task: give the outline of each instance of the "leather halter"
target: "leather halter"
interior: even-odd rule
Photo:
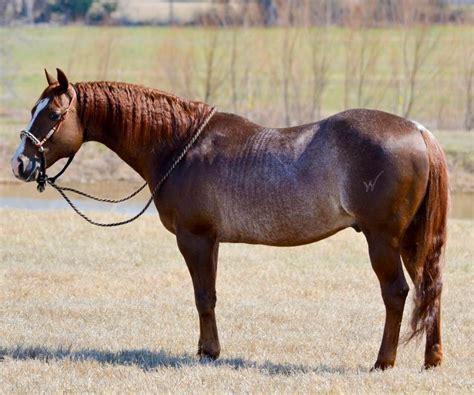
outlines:
[[[54,177],[48,177],[46,173],[46,159],[44,145],[54,134],[60,127],[66,118],[68,111],[77,99],[77,94],[76,89],[72,86],[74,92],[68,106],[61,114],[60,118],[48,132],[44,138],[40,140],[26,128],[20,131],[20,136],[21,138],[25,137],[30,140],[40,153],[40,170],[36,180],[37,184],[37,189],[39,192],[43,192],[48,181],[48,180],[54,183],[57,178],[62,175],[73,159],[75,154],[71,155],[62,170],[57,173]]]

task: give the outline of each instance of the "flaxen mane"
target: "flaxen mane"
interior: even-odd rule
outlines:
[[[161,91],[127,83],[113,82],[82,82],[74,84],[78,97],[80,115],[85,127],[89,124],[114,125],[115,130],[109,132],[120,134],[129,146],[146,141],[151,142],[156,139],[164,140],[171,144],[195,130],[199,127],[212,108],[205,103],[185,100]]]

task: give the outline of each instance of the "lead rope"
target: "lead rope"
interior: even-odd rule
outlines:
[[[123,202],[128,200],[132,198],[141,192],[147,185],[146,181],[144,184],[135,191],[128,195],[120,199],[113,199],[103,198],[97,197],[70,187],[60,187],[56,185],[53,186],[60,189],[64,192],[65,191],[74,193],[90,199],[95,201],[102,202],[110,203],[114,204]],[[48,184],[52,185],[48,177]],[[53,183],[54,185],[54,180]]]
[[[72,188],[65,187],[61,187],[55,184],[55,178],[49,179],[45,181],[58,192],[75,212],[85,220],[91,224],[101,227],[113,227],[127,224],[139,218],[148,208],[162,185],[181,161],[200,135],[216,111],[216,108],[214,107],[204,121],[196,133],[184,148],[180,155],[176,158],[166,173],[161,178],[153,190],[149,199],[141,211],[129,219],[117,222],[107,223],[101,223],[93,220],[78,209],[64,191],[70,191],[97,201],[112,203],[117,203],[125,201],[137,195],[140,191],[144,189],[147,183],[143,185],[137,190],[124,198],[115,200],[110,199],[98,198]]]

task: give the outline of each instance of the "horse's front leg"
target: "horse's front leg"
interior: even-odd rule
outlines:
[[[214,359],[218,358],[220,351],[220,347],[215,316],[216,292],[215,288],[218,250],[219,244],[215,238],[208,235],[197,235],[185,230],[182,230],[177,233],[177,238],[178,246],[185,260],[191,275],[193,282],[196,306],[199,314],[200,328],[200,336],[198,346],[198,356]]]

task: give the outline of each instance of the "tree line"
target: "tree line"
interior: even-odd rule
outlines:
[[[426,23],[472,23],[474,18],[472,1],[468,0],[201,0],[207,6],[204,11],[196,13],[191,23],[197,25],[260,25],[271,26],[288,24],[297,25],[304,24],[319,25],[323,24],[346,25],[354,14],[365,14],[365,24],[372,26],[405,23],[406,10],[415,7],[424,11],[418,16]],[[44,23],[53,22],[66,24],[72,22],[82,22],[92,24],[128,24],[126,12],[116,12],[126,8],[127,3],[116,0],[0,0],[0,23],[7,24],[17,21],[28,23]],[[179,3],[187,4],[185,0],[157,0],[157,2],[167,3],[169,15],[168,22],[172,24],[180,24],[179,19],[174,19],[174,7]]]

